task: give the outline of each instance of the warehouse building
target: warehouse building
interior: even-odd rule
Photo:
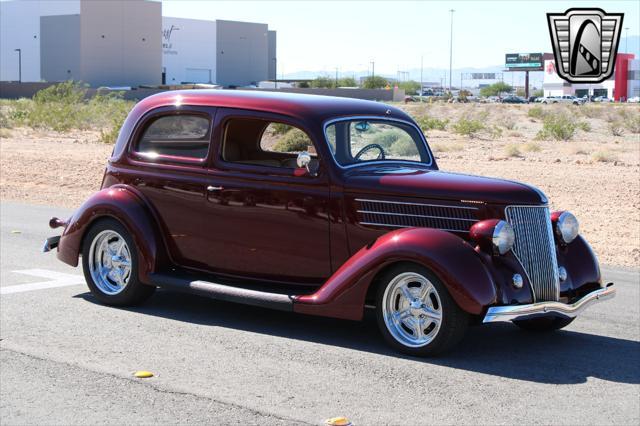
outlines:
[[[162,17],[162,2],[141,0],[15,0],[0,3],[0,81],[55,82],[72,79],[86,82],[93,87],[108,86],[129,86],[192,83],[208,83],[226,86],[244,86],[275,78],[276,66],[276,33],[265,24],[219,20],[215,21]]]

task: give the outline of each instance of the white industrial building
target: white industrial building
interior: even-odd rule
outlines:
[[[244,86],[275,78],[276,66],[276,33],[265,24],[219,20],[215,21],[162,17],[162,2],[142,0],[16,0],[0,2],[0,81],[19,81],[26,82],[78,80],[94,86],[129,86],[192,83],[209,83],[227,86]]]

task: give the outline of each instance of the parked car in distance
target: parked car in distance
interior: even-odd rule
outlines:
[[[640,96],[633,96],[635,97],[630,97],[627,101],[627,103],[640,103]]]
[[[582,98],[578,98],[572,95],[563,95],[561,96],[549,96],[542,98],[541,103],[545,104],[566,103],[564,104],[582,105],[586,101]]]
[[[527,100],[518,96],[508,96],[504,98],[503,98],[501,102],[503,103],[512,104],[524,104],[528,103]]]
[[[509,321],[524,329],[551,331],[565,327],[589,305],[614,296],[614,284],[603,284],[595,255],[579,232],[578,220],[568,211],[550,212],[547,197],[535,187],[516,182],[440,171],[423,133],[411,117],[400,109],[372,101],[272,92],[192,90],[160,93],[139,101],[126,118],[105,170],[102,187],[67,219],[51,218],[50,227],[63,229],[62,235],[48,238],[43,250],[57,249],[57,258],[74,267],[81,262],[87,284],[95,298],[106,305],[123,306],[144,302],[159,286],[237,303],[350,320],[362,320],[365,309],[374,309],[381,335],[399,351],[418,356],[438,354],[457,344],[470,324]]]
[[[534,96],[530,96],[528,99],[529,104],[530,103],[533,103],[538,102],[539,97]]]
[[[613,101],[613,100],[605,96],[598,96],[594,98],[593,97],[593,102],[606,103],[614,102]]]

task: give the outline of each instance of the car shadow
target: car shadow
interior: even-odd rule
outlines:
[[[444,366],[497,376],[540,383],[559,384],[572,384],[583,383],[590,377],[621,383],[640,384],[640,342],[567,330],[545,334],[540,334],[522,331],[512,324],[502,323],[471,327],[463,341],[452,351],[438,358],[417,358],[400,354],[387,346],[377,329],[372,311],[368,311],[363,322],[341,320],[276,311],[243,305],[222,302],[189,294],[158,290],[150,300],[141,306],[120,309],[194,324],[222,327],[348,348],[380,355],[412,360],[421,363]],[[75,295],[92,303],[99,303],[89,292]]]

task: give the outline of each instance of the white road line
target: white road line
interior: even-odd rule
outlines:
[[[54,288],[85,284],[84,276],[71,274],[42,269],[30,269],[28,270],[23,270],[13,271],[11,272],[34,276],[42,278],[48,278],[48,281],[39,282],[0,287],[0,294],[10,294],[30,291]]]

